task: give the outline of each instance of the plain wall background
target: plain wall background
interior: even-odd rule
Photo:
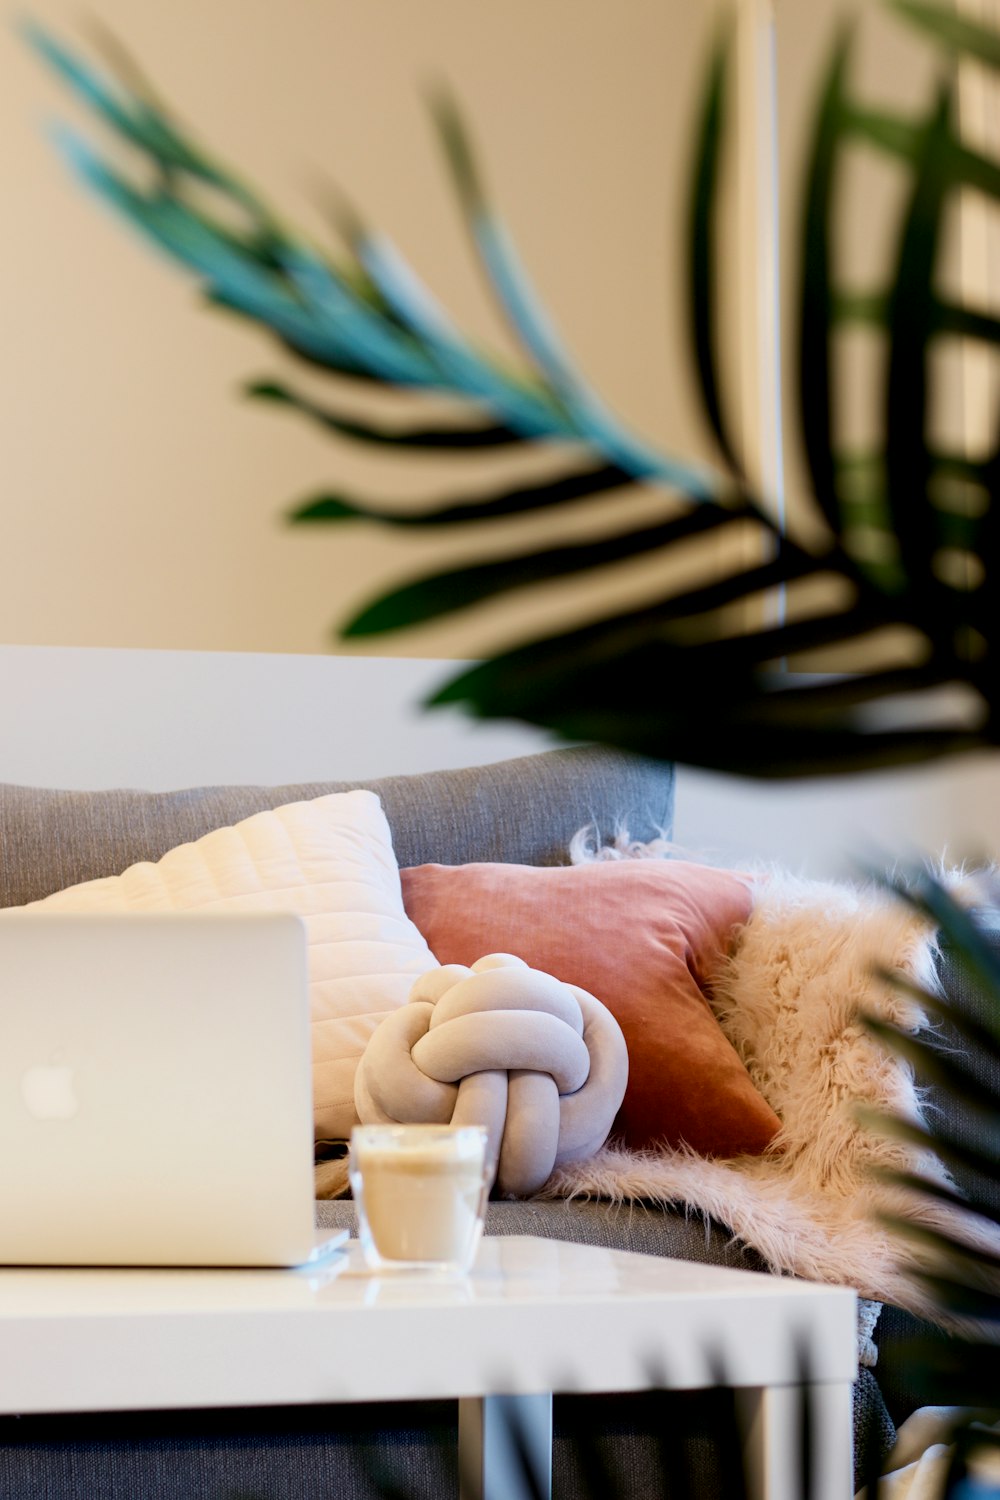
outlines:
[[[0,781],[84,790],[125,785],[159,791],[196,785],[285,783],[354,779],[488,763],[543,749],[554,742],[540,730],[505,721],[473,721],[456,710],[422,711],[419,703],[454,672],[455,662],[313,654],[229,653],[82,647],[0,646],[0,700],[4,705],[4,732],[0,739]]]

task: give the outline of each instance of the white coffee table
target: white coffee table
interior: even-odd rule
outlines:
[[[816,1394],[814,1429],[818,1458],[815,1500],[846,1500],[852,1493],[851,1385],[857,1374],[855,1294],[847,1289],[532,1237],[486,1237],[471,1276],[451,1281],[409,1275],[374,1278],[364,1271],[355,1241],[342,1259],[319,1271],[1,1270],[0,1278],[0,1410],[11,1414],[460,1398],[459,1440],[468,1496],[516,1498],[520,1481],[507,1449],[505,1416],[513,1410],[524,1420],[533,1464],[544,1485],[551,1470],[551,1392],[630,1392],[661,1384],[680,1389],[710,1386],[720,1365],[740,1393],[755,1488],[770,1500],[783,1500],[795,1490],[796,1350],[804,1351]]]

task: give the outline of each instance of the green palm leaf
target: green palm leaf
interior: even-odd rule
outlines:
[[[740,469],[735,446],[723,410],[719,371],[719,310],[713,294],[713,276],[717,250],[722,145],[726,120],[725,84],[728,49],[721,39],[713,51],[705,93],[690,195],[688,247],[688,274],[691,292],[689,337],[704,409],[727,464],[734,473]]]
[[[601,463],[588,470],[572,473],[553,481],[480,495],[469,501],[432,502],[417,508],[387,508],[365,501],[327,495],[315,497],[291,513],[294,521],[326,522],[352,518],[373,520],[395,526],[439,525],[532,513],[566,503],[599,496],[629,484],[631,476],[617,465]],[[706,511],[704,524],[717,524],[714,512]],[[701,509],[693,514],[695,522],[701,517]]]
[[[990,1085],[981,1081],[960,1057],[952,1057],[920,1037],[912,1035],[891,1024],[871,1016],[866,1022],[867,1029],[893,1051],[915,1066],[930,1083],[953,1092],[969,1104],[991,1109],[995,1102],[995,1094]],[[950,1017],[950,1009],[945,1009],[945,1014]]]
[[[916,1207],[944,1203],[952,1212],[950,1224],[933,1226],[910,1215],[905,1206],[880,1217],[915,1254],[908,1266],[947,1316],[975,1320],[985,1329],[1000,1323],[1000,1232],[984,1240],[983,1229],[1000,1229],[1000,1206],[995,1189],[1000,1176],[1000,1089],[997,1084],[1000,1049],[1000,958],[978,912],[963,905],[927,870],[889,883],[899,897],[936,922],[942,944],[950,950],[976,988],[967,999],[931,994],[903,977],[882,974],[929,1013],[934,1030],[914,1035],[873,1016],[863,1017],[866,1026],[883,1044],[913,1067],[919,1083],[933,1085],[936,1106],[923,1123],[862,1109],[859,1114],[872,1128],[903,1141],[925,1157],[929,1154],[954,1175],[954,1183],[916,1170],[879,1171],[878,1175]],[[962,1380],[969,1397],[949,1395],[948,1399],[990,1404],[1000,1395],[998,1345],[979,1344],[967,1331],[962,1340],[971,1355]],[[913,1354],[928,1392],[943,1375],[942,1345],[932,1339]],[[993,1347],[992,1363],[979,1357],[986,1347]],[[985,899],[994,900],[996,894],[986,882]]]
[[[454,103],[445,95],[437,95],[432,108],[471,239],[491,288],[503,313],[576,432],[640,478],[652,479],[680,487],[695,498],[707,498],[715,493],[716,485],[689,465],[679,464],[633,440],[607,411],[573,365],[528,282],[506,230],[490,208],[468,135]]]
[[[286,407],[305,416],[327,430],[363,443],[379,445],[397,445],[411,449],[434,450],[465,450],[502,448],[522,441],[521,436],[508,426],[497,424],[403,427],[361,421],[336,412],[313,401],[277,381],[262,381],[249,384],[245,392],[252,397]]]
[[[847,43],[842,41],[834,54],[819,105],[801,211],[801,231],[803,290],[799,311],[797,388],[800,394],[800,424],[814,499],[834,533],[840,528],[840,507],[833,425],[837,414],[833,373],[834,293],[832,282],[833,193],[836,170],[843,141],[845,108],[843,101],[847,55]]]
[[[1000,1225],[1000,1209],[976,1194],[959,1192],[943,1183],[915,1172],[900,1171],[876,1166],[871,1169],[874,1176],[888,1185],[898,1187],[923,1199],[929,1198],[958,1210],[963,1214],[973,1214],[989,1222]]]
[[[920,0],[892,0],[893,8],[910,22],[924,30],[951,51],[970,55],[995,68],[1000,68],[1000,37],[995,31],[980,25],[966,16],[925,3]]]
[[[592,542],[519,553],[420,578],[379,599],[347,623],[342,630],[348,637],[368,635],[423,623],[515,589],[552,581],[641,555],[721,525],[715,509],[702,506],[673,520]]]

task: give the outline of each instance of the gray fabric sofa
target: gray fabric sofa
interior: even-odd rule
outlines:
[[[157,859],[170,848],[267,807],[364,784],[382,796],[400,865],[495,860],[537,864],[565,864],[570,838],[586,823],[605,841],[624,826],[639,841],[670,832],[675,784],[671,768],[595,749],[566,749],[478,768],[360,782],[266,787],[244,786],[152,793],[127,790],[86,793],[0,786],[0,906],[17,905],[79,881],[117,873],[138,859]],[[421,1405],[0,1418],[0,1496],[121,1500],[154,1495],[189,1500],[377,1495],[440,1496],[452,1493],[456,1408],[448,1402]],[[596,1493],[640,1497],[692,1493],[706,1500],[721,1489],[716,1419],[710,1397],[687,1394],[556,1398],[554,1480],[558,1500],[586,1493],[582,1468],[608,1467]],[[761,1259],[719,1227],[641,1203],[620,1211],[595,1202],[491,1203],[487,1231],[496,1234],[528,1233],[767,1271]],[[856,1454],[887,1449],[910,1398],[898,1373],[888,1409],[872,1371],[863,1370],[855,1393]],[[321,1223],[352,1226],[355,1219],[350,1201],[318,1204]],[[662,1442],[683,1442],[686,1458],[672,1461],[673,1489],[662,1487]],[[893,1336],[907,1325],[886,1313],[880,1328]]]

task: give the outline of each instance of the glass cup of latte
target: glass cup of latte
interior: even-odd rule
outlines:
[[[351,1135],[349,1168],[352,1193],[357,1205],[360,1241],[366,1265],[375,1271],[424,1270],[462,1274],[470,1269],[481,1234],[489,1185],[487,1178],[487,1130],[477,1125],[373,1124],[355,1126]]]

